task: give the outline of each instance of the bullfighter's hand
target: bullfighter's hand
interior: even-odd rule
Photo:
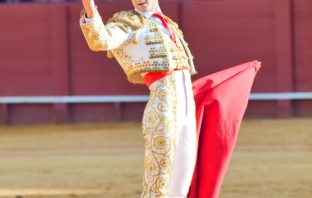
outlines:
[[[87,17],[88,18],[92,18],[94,16],[95,10],[96,9],[95,6],[94,0],[82,0],[82,3],[84,7]]]

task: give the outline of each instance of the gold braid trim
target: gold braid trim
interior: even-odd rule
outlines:
[[[177,23],[173,22],[169,17],[165,16],[165,17],[168,21],[177,31],[179,35],[183,38],[184,37],[182,32],[179,28]]]
[[[126,24],[130,26],[132,29],[137,30],[143,27],[144,26],[147,19],[135,11],[133,10],[129,10],[131,11],[125,11],[119,12],[114,14],[113,17],[109,19],[107,23],[117,22],[121,22]]]
[[[125,11],[119,12],[114,14],[113,17],[108,20],[107,24],[114,22],[121,22],[125,24],[130,26],[135,31],[143,27],[144,26],[147,19],[135,11],[133,10],[129,10],[131,11]],[[135,37],[133,41],[134,44],[138,43],[138,36],[136,31],[135,33]],[[107,54],[108,58],[112,58],[114,57],[112,52],[108,50]],[[121,29],[123,29],[122,27]]]

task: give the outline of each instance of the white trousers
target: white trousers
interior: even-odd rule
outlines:
[[[192,178],[195,165],[197,147],[196,142],[196,132],[195,105],[192,90],[192,86],[190,76],[187,70],[174,71],[171,75],[154,82],[149,88],[151,92],[149,101],[145,109],[142,124],[145,143],[144,169],[142,198],[186,198]]]
[[[168,198],[186,198],[188,193],[191,182],[196,161],[196,153],[197,149],[196,136],[196,130],[195,107],[194,98],[192,90],[192,85],[189,72],[186,70],[182,70],[180,71],[175,71],[174,73],[176,81],[177,101],[177,133],[176,138],[177,142],[175,155],[173,169],[170,180],[168,191]]]

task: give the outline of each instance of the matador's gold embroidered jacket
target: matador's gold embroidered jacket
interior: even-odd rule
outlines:
[[[166,17],[177,36],[177,43],[175,44],[167,35],[160,31],[156,23],[146,18],[142,15],[135,11],[131,10],[117,13],[110,19],[105,27],[101,18],[97,11],[96,11],[94,20],[90,23],[80,23],[84,35],[90,48],[95,51],[107,51],[108,57],[111,58],[115,57],[123,69],[131,83],[144,84],[143,74],[151,72],[169,71],[176,68],[179,69],[189,69],[191,74],[196,74],[192,59],[194,58],[191,54],[186,42],[184,41],[182,31],[178,29],[178,25],[170,19]]]

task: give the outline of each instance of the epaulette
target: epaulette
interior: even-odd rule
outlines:
[[[132,29],[137,30],[143,27],[144,26],[147,19],[135,11],[133,10],[129,10],[131,11],[125,11],[119,12],[114,14],[113,17],[109,19],[107,23],[117,22],[121,22],[126,24],[130,26]]]
[[[184,37],[182,32],[179,28],[177,23],[173,22],[169,17],[165,16],[165,17],[168,21],[177,31],[182,38]]]

